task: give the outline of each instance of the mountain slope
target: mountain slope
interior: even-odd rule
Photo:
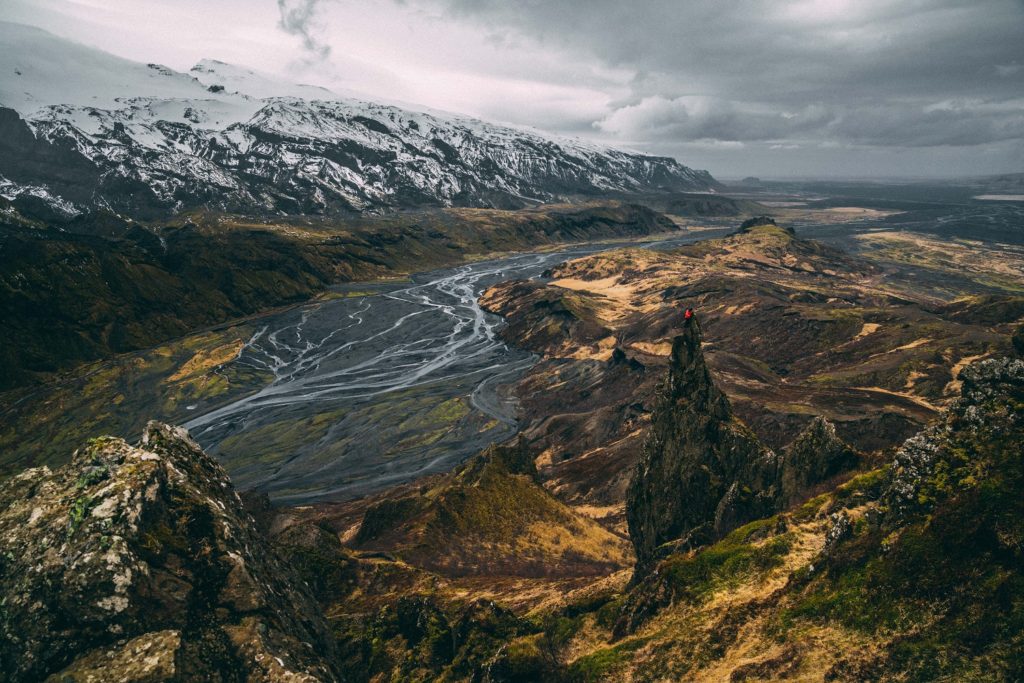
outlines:
[[[450,576],[572,576],[605,575],[628,566],[630,558],[625,540],[614,536],[591,519],[575,513],[538,485],[532,453],[521,446],[492,446],[442,479],[439,484],[402,498],[381,500],[368,508],[352,546],[359,549],[389,551],[414,566]]]
[[[246,69],[204,59],[187,75],[156,65],[135,64],[27,27],[0,22],[0,42],[14,46],[13,68],[0,71],[0,102],[6,127],[28,126],[36,138],[68,158],[86,158],[95,172],[87,197],[66,197],[39,168],[26,169],[26,147],[5,146],[0,163],[0,194],[11,199],[26,195],[73,203],[65,211],[102,207],[142,215],[155,215],[202,206],[240,213],[335,213],[371,211],[408,206],[520,206],[561,197],[616,192],[714,190],[718,183],[705,171],[694,171],[669,158],[645,156],[486,123],[468,117],[423,113],[341,97],[318,87],[283,84]]]
[[[682,311],[691,306],[700,314],[707,363],[718,385],[728,397],[733,413],[779,456],[819,414],[833,424],[839,438],[865,454],[900,443],[927,423],[958,389],[957,373],[974,359],[1006,353],[1021,301],[1014,290],[973,297],[973,283],[956,281],[957,273],[970,271],[957,262],[934,270],[893,268],[873,250],[846,253],[772,225],[762,225],[722,239],[707,240],[665,253],[636,249],[612,250],[573,260],[550,269],[550,282],[501,282],[484,293],[481,304],[506,318],[503,339],[543,355],[515,389],[523,410],[524,436],[543,454],[538,464],[544,484],[574,505],[601,506],[605,519],[621,521],[629,473],[636,464],[675,336],[683,330]],[[830,454],[817,473],[827,479],[853,455],[830,443],[829,427],[813,436]],[[971,244],[975,257],[1011,271],[1018,267],[1019,256],[1005,261],[998,251]],[[784,482],[785,497],[806,484],[798,479]]]

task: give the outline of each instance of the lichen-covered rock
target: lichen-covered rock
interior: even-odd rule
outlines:
[[[47,679],[47,683],[67,683],[71,681],[86,683],[110,681],[113,676],[123,683],[155,683],[174,679],[177,670],[175,658],[181,646],[181,632],[177,630],[166,630],[149,632],[113,647],[95,649],[78,659],[70,666]]]
[[[950,406],[942,420],[904,442],[897,453],[890,471],[889,485],[883,496],[885,507],[896,519],[932,505],[937,495],[945,494],[956,478],[949,475],[959,472],[969,473],[978,448],[998,444],[1003,436],[1017,433],[1024,424],[1024,360],[1011,358],[997,358],[977,362],[961,370],[961,397]]]
[[[848,514],[845,510],[840,510],[832,514],[829,519],[829,525],[825,535],[825,540],[823,552],[826,556],[833,554],[838,546],[852,534],[853,530],[853,524]]]
[[[701,333],[695,317],[673,343],[668,377],[652,417],[652,426],[631,484],[627,501],[627,520],[637,556],[637,577],[644,575],[663,551],[658,547],[680,539],[696,544],[712,541],[746,521],[769,515],[774,511],[778,497],[779,460],[772,451],[764,447],[744,425],[733,417],[728,400],[712,381],[701,350]]]
[[[1004,358],[980,361],[961,371],[961,395],[935,424],[903,444],[888,471],[890,477],[876,507],[872,501],[855,524],[843,509],[831,516],[821,557],[813,565],[822,568],[804,581],[792,581],[789,614],[797,614],[801,633],[837,626],[864,634],[879,644],[867,650],[851,649],[825,673],[825,680],[920,681],[1024,681],[1021,652],[1024,628],[1024,360]]]
[[[242,506],[223,469],[201,451],[184,430],[150,422],[138,447],[116,438],[96,438],[75,453],[71,463],[53,472],[46,468],[28,470],[0,484],[0,667],[6,680],[125,680],[212,680],[291,681],[337,680],[332,641],[317,605],[270,548]]]

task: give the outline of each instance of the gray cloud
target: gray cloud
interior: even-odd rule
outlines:
[[[728,176],[832,174],[947,175],[1024,170],[1024,0],[520,0],[276,0],[277,4],[244,0],[103,0],[104,12],[81,0],[6,0],[0,3],[0,17],[41,26],[142,62],[157,61],[185,70],[202,57],[214,57],[342,91],[355,90],[367,99],[413,103],[680,158],[685,163]],[[187,21],[201,12],[202,24]],[[281,40],[282,30],[298,40]]]
[[[499,26],[533,38],[542,46],[590,55],[610,66],[634,70],[630,96],[619,101],[593,126],[599,132],[647,146],[654,143],[771,141],[778,150],[809,143],[912,148],[998,144],[1022,145],[1024,128],[1024,4],[1017,0],[732,0],[636,0],[552,0],[545,2],[508,3],[503,0],[419,0],[443,5],[452,17],[495,29]]]
[[[814,104],[795,111],[777,111],[770,106],[691,96],[671,99],[656,96],[645,98],[638,103],[618,108],[608,116],[594,124],[599,130],[629,139],[652,140],[714,140],[730,142],[826,141],[856,145],[921,147],[936,146],[971,146],[1024,139],[1024,99],[1001,102],[969,101],[949,101],[925,105],[904,102],[889,102],[871,105],[850,104],[843,106]],[[780,150],[793,145],[776,145]]]
[[[299,37],[305,50],[315,59],[324,60],[330,55],[331,47],[316,36],[317,27],[316,20],[316,12],[321,0],[276,0],[280,14],[279,27],[287,33]]]

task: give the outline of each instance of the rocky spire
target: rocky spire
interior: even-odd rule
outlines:
[[[652,417],[652,425],[628,493],[627,518],[638,560],[637,576],[645,574],[660,555],[677,547],[704,543],[715,539],[743,522],[771,513],[777,497],[778,463],[775,455],[760,444],[750,431],[733,417],[728,400],[712,381],[701,350],[701,328],[695,317],[673,342],[668,378]]]
[[[699,321],[695,316],[684,329],[683,333],[674,338],[670,359],[670,364],[666,399],[687,404],[693,409],[705,413],[709,416],[723,421],[731,419],[731,409],[727,399],[712,381],[702,350],[702,333]]]
[[[859,454],[841,439],[837,434],[835,426],[827,419],[819,416],[812,420],[806,428],[787,446],[782,455],[780,505],[784,507],[797,501],[801,495],[814,485],[829,479],[856,466],[859,460]]]

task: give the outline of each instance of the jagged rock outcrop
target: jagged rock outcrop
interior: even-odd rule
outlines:
[[[627,512],[630,535],[637,553],[637,577],[643,576],[661,555],[678,547],[691,547],[713,541],[746,522],[770,515],[792,503],[812,487],[857,465],[858,454],[838,437],[834,426],[824,418],[816,418],[779,456],[765,446],[733,414],[728,400],[713,382],[702,353],[700,326],[695,317],[673,343],[668,377],[652,419],[652,426],[629,490]]]
[[[0,485],[0,605],[0,669],[9,681],[72,680],[162,681],[166,680],[331,681],[340,678],[333,664],[335,648],[318,606],[260,534],[220,466],[201,451],[184,430],[150,422],[138,447],[110,437],[96,438],[75,453],[70,464],[54,471],[44,467],[27,470]]]
[[[961,395],[935,424],[904,443],[889,468],[864,475],[868,480],[882,473],[881,497],[858,518],[841,509],[831,515],[823,552],[813,562],[815,572],[789,586],[794,595],[790,599],[813,625],[799,624],[804,633],[819,625],[856,627],[879,640],[879,646],[866,651],[850,650],[825,675],[825,680],[968,680],[1019,681],[1024,675],[1020,655],[1024,634],[1024,412],[1024,359],[998,358],[976,362],[961,371]]]
[[[637,552],[637,576],[645,573],[661,553],[659,546],[675,541],[691,545],[709,542],[746,521],[771,514],[778,496],[779,459],[772,451],[762,446],[749,430],[733,416],[728,400],[712,381],[702,353],[700,325],[695,318],[673,342],[669,373],[652,418],[652,426],[628,493],[627,514],[630,536]]]
[[[1011,358],[981,360],[960,371],[961,397],[950,406],[941,421],[907,440],[898,451],[892,464],[890,483],[882,498],[885,509],[889,512],[889,523],[930,506],[939,498],[946,496],[955,488],[955,478],[975,477],[971,472],[979,466],[977,461],[983,456],[992,457],[992,451],[1003,457],[1004,443],[1010,436],[1019,439],[1024,422],[1024,360]]]
[[[838,437],[835,426],[828,420],[819,416],[814,419],[782,453],[780,503],[784,507],[797,501],[800,496],[810,488],[856,466],[859,459],[858,453]]]

